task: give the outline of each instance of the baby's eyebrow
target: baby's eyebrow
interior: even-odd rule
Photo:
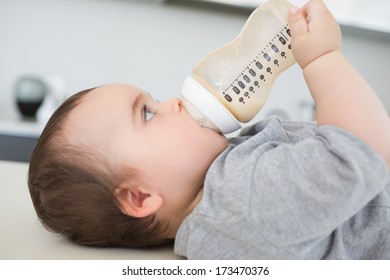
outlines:
[[[140,93],[134,101],[132,105],[132,117],[134,121],[135,119],[135,115],[137,111],[140,106],[140,105],[142,98],[142,93]]]

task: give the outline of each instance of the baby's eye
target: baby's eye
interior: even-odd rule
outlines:
[[[148,109],[146,105],[145,104],[143,109],[144,113],[144,120],[147,121],[148,121],[154,117],[155,113]]]

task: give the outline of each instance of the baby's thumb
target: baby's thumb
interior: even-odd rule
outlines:
[[[289,10],[288,18],[288,22],[291,30],[292,36],[293,37],[297,37],[305,34],[308,30],[306,19],[304,17],[300,9],[296,7],[294,7]]]

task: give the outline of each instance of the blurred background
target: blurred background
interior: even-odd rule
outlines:
[[[31,151],[46,121],[56,107],[67,97],[84,89],[112,82],[132,83],[151,93],[155,99],[164,100],[180,95],[182,84],[186,75],[190,75],[193,66],[205,54],[231,41],[240,31],[249,15],[262,1],[217,0],[213,1],[165,0],[0,0],[0,160],[28,161]],[[390,57],[390,0],[324,0],[342,25],[344,53],[350,61],[375,89],[386,107],[390,112],[390,79],[389,73]],[[282,119],[304,121],[313,119],[314,107],[298,66],[294,65],[282,74],[275,82],[266,105],[254,121],[270,115],[279,115]],[[302,0],[290,0],[299,7],[306,2]]]

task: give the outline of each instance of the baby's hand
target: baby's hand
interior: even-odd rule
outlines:
[[[292,37],[292,46],[293,54],[296,60],[303,70],[308,64],[309,64],[318,58],[328,53],[340,50],[341,46],[341,34],[339,25],[325,5],[322,0],[310,0],[302,9],[294,8],[290,9],[289,14],[289,21]]]

